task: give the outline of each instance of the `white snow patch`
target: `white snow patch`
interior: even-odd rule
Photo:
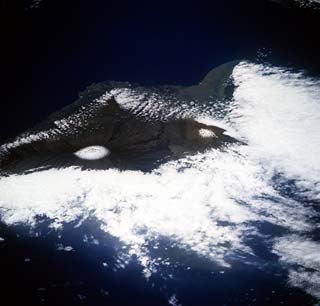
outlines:
[[[57,127],[37,132],[29,132],[23,133],[15,138],[12,142],[6,143],[0,146],[0,156],[7,154],[11,150],[23,145],[30,144],[34,142],[46,140],[51,139],[59,139],[61,134],[66,135],[74,133],[79,128],[85,128],[88,122],[88,119],[95,115],[96,111],[98,110],[106,104],[107,104],[111,96],[108,92],[99,97],[90,103],[84,106],[79,110],[72,114],[61,119],[54,121],[53,124]]]
[[[61,227],[65,223],[92,216],[98,220],[105,232],[119,239],[124,245],[123,256],[116,265],[120,270],[129,263],[131,256],[136,256],[143,267],[144,274],[148,279],[160,264],[169,264],[170,258],[153,258],[148,251],[160,237],[167,237],[177,246],[210,259],[222,267],[231,267],[228,258],[240,254],[254,254],[244,240],[250,235],[258,233],[257,222],[269,222],[301,235],[314,229],[310,219],[318,214],[312,208],[282,196],[272,187],[272,179],[275,173],[282,172],[287,177],[295,179],[301,187],[310,189],[310,198],[319,200],[320,146],[320,130],[319,81],[281,69],[246,63],[242,63],[235,68],[233,77],[237,86],[228,119],[237,134],[247,141],[247,146],[235,145],[223,151],[211,150],[168,163],[150,173],[136,171],[98,170],[83,170],[76,168],[54,169],[0,178],[0,211],[2,220],[8,224],[27,223],[35,225],[37,216],[45,216],[51,219],[53,227]],[[290,265],[290,283],[306,289],[311,294],[318,296],[319,261],[315,255],[320,253],[316,242],[294,236],[290,241],[291,249],[285,245],[287,237],[281,238],[274,244],[274,252],[280,256],[281,261]],[[210,110],[193,107],[188,110],[190,105],[172,106],[161,112],[170,101],[160,101],[157,95],[145,96],[130,89],[118,89],[111,92],[122,107],[130,109],[134,113],[166,119],[172,115],[199,118],[210,115]],[[312,269],[294,268],[296,264]],[[227,122],[220,122],[229,132]]]
[[[217,137],[215,133],[212,131],[211,130],[202,128],[202,129],[199,130],[199,135],[204,138],[215,138]]]
[[[74,153],[74,155],[81,159],[88,160],[98,160],[103,158],[109,155],[110,153],[110,151],[106,148],[102,146],[90,146],[81,149]]]
[[[256,232],[255,228],[247,224],[252,221],[266,221],[293,229],[303,231],[309,229],[308,218],[313,215],[312,211],[302,207],[297,203],[281,197],[269,184],[269,179],[259,165],[247,160],[234,151],[224,152],[213,150],[209,152],[166,164],[152,173],[143,173],[138,171],[96,170],[84,171],[74,168],[48,170],[22,175],[14,175],[0,179],[0,207],[3,221],[9,224],[24,222],[34,225],[36,216],[46,216],[54,221],[52,226],[61,227],[63,223],[85,218],[91,214],[99,220],[104,231],[118,238],[128,246],[127,251],[130,256],[136,254],[147,268],[152,271],[154,262],[148,256],[148,242],[157,240],[160,235],[174,240],[181,248],[186,248],[211,259],[222,266],[230,266],[225,257],[238,252],[252,252],[243,241],[247,233]],[[224,226],[218,223],[227,222]]]

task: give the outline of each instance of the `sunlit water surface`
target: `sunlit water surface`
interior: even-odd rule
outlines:
[[[175,105],[168,108],[167,101],[146,101],[125,88],[112,93],[123,107],[134,109],[138,107],[151,116],[161,112],[184,112],[202,122],[211,123],[224,127],[228,133],[242,140],[243,144],[233,144],[222,150],[210,150],[166,163],[151,172],[108,170],[84,170],[74,167],[37,171],[27,174],[0,178],[0,204],[2,221],[8,225],[22,225],[30,230],[24,239],[30,235],[36,240],[55,235],[44,243],[53,247],[52,252],[61,252],[67,258],[74,256],[89,258],[101,282],[96,288],[101,297],[125,306],[128,301],[115,298],[120,295],[121,286],[115,279],[117,274],[130,297],[130,283],[137,282],[145,291],[145,297],[139,303],[149,305],[212,305],[213,301],[220,305],[295,305],[313,305],[320,297],[320,245],[319,241],[320,159],[320,81],[308,77],[302,73],[265,65],[244,62],[235,67],[232,77],[236,88],[232,100],[215,105]],[[89,287],[78,287],[71,282],[76,300],[84,302],[96,296]],[[50,276],[40,295],[44,302],[49,298]],[[22,264],[35,264],[31,255],[26,254]],[[90,150],[89,159],[99,151]],[[2,237],[1,246],[7,243],[7,237]],[[203,130],[203,137],[214,137]]]

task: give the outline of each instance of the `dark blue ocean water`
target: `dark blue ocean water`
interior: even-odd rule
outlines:
[[[212,67],[234,59],[247,59],[305,71],[310,76],[320,76],[319,43],[317,36],[320,24],[319,11],[292,9],[271,1],[196,1],[150,3],[105,1],[44,1],[36,8],[30,8],[30,2],[14,4],[4,0],[2,9],[4,30],[0,124],[0,141],[13,136],[45,118],[49,114],[74,101],[78,93],[91,83],[112,80],[136,82],[145,85],[189,85],[199,82]],[[227,258],[233,269],[226,269],[192,252],[183,250],[163,236],[159,238],[159,248],[152,249],[151,257],[163,256],[159,250],[167,249],[171,264],[166,268],[162,266],[147,280],[143,274],[142,267],[135,258],[123,269],[120,255],[123,244],[101,229],[98,220],[87,220],[79,226],[77,222],[68,223],[60,230],[49,229],[49,220],[44,219],[32,228],[25,225],[11,226],[0,224],[0,253],[1,287],[0,300],[7,300],[6,305],[137,305],[141,306],[172,305],[196,306],[285,305],[307,306],[316,304],[316,299],[302,290],[288,285],[288,270],[271,251],[268,239],[248,235],[246,243],[254,252]],[[319,204],[304,196],[303,190],[297,189],[295,181],[285,178],[274,176],[273,187],[284,197],[315,208]],[[287,229],[267,222],[257,222],[256,227],[261,235],[275,238],[286,234]],[[319,230],[310,234],[315,241],[319,241]]]
[[[1,97],[0,140],[14,136],[43,119],[52,112],[76,100],[78,93],[92,83],[108,80],[127,81],[150,85],[170,84],[189,85],[199,82],[209,70],[225,62],[237,59],[254,59],[260,54],[262,58],[274,64],[305,69],[310,73],[316,74],[320,72],[318,29],[319,29],[319,11],[313,10],[290,9],[274,1],[240,1],[236,0],[218,1],[163,1],[159,2],[131,1],[55,1],[45,0],[41,2],[38,8],[29,8],[33,1],[21,1],[17,2],[4,0],[1,7],[3,40],[2,49]]]
[[[59,233],[48,229],[45,223],[30,232],[24,227],[7,228],[1,225],[1,233],[5,240],[1,245],[2,299],[13,305],[24,303],[34,305],[173,305],[314,305],[317,301],[298,288],[290,288],[287,284],[287,271],[277,261],[277,255],[271,254],[266,246],[261,243],[260,239],[252,238],[247,244],[253,248],[256,255],[243,257],[241,262],[239,258],[231,259],[232,269],[221,268],[210,261],[195,254],[171,246],[169,241],[163,240],[160,244],[160,250],[166,246],[170,248],[168,256],[174,260],[167,269],[160,269],[148,281],[143,275],[141,266],[133,260],[125,269],[119,268],[118,256],[122,246],[117,240],[100,231],[95,222],[91,220],[79,227],[73,227],[77,224],[69,224]],[[279,229],[267,224],[261,224],[262,231],[276,236]],[[71,251],[59,250],[59,244],[73,247]],[[89,237],[88,243],[83,241],[84,234]],[[92,237],[99,240],[99,245],[95,244]]]

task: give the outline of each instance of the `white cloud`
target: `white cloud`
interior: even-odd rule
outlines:
[[[280,256],[280,260],[285,264],[289,265],[289,283],[293,286],[302,288],[311,294],[319,298],[320,298],[320,243],[300,236],[292,235],[293,236],[284,237],[277,239],[274,245],[273,252]]]
[[[34,224],[37,215],[50,217],[53,227],[63,226],[65,222],[87,219],[90,215],[96,218],[105,232],[119,239],[126,247],[118,264],[119,268],[125,267],[132,255],[137,255],[147,278],[156,271],[158,266],[170,262],[169,258],[154,258],[150,255],[149,248],[159,247],[158,241],[160,237],[168,238],[178,247],[192,251],[211,260],[221,266],[230,267],[230,255],[234,258],[240,253],[252,254],[253,252],[245,243],[246,238],[259,232],[257,223],[266,222],[283,227],[288,232],[296,232],[290,249],[283,247],[281,238],[275,243],[273,251],[280,256],[281,261],[290,265],[290,284],[304,288],[317,297],[315,281],[306,285],[306,278],[317,279],[319,274],[304,270],[292,268],[294,263],[315,269],[319,263],[314,255],[318,250],[318,244],[309,240],[304,244],[299,239],[299,235],[303,235],[315,229],[309,219],[317,215],[314,209],[278,193],[273,187],[273,175],[281,171],[284,178],[295,179],[298,188],[309,188],[307,196],[313,199],[319,199],[320,147],[319,114],[319,82],[281,69],[246,63],[236,66],[233,77],[237,86],[232,104],[228,106],[231,110],[228,118],[218,121],[220,126],[246,139],[248,145],[234,145],[222,150],[212,150],[167,163],[150,173],[136,171],[100,170],[82,170],[78,168],[53,169],[0,178],[0,204],[2,220],[9,224],[25,223]],[[112,92],[121,106],[137,114],[151,118],[166,119],[172,116],[190,116],[206,122],[217,121],[210,110],[210,105],[194,106],[177,104],[173,101],[160,99],[157,95],[144,95],[131,89],[119,89]],[[57,124],[70,128],[70,121],[82,113],[67,118],[64,123],[61,119]],[[86,109],[85,114],[90,115],[90,109]],[[98,100],[91,105],[98,107]]]
[[[313,189],[312,197],[320,197],[320,183],[318,187],[320,168],[320,131],[319,127],[320,117],[320,81],[305,77],[302,73],[293,73],[279,68],[247,63],[242,63],[235,68],[233,75],[237,88],[234,95],[234,101],[231,114],[231,121],[240,135],[246,139],[256,158],[278,172],[285,172],[286,176],[297,179],[302,187]]]

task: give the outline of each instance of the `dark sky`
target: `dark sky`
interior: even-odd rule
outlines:
[[[38,121],[43,119],[50,113],[75,100],[78,92],[91,83],[108,80],[118,80],[137,82],[143,84],[191,84],[199,81],[212,68],[227,61],[240,58],[249,59],[255,58],[257,51],[263,47],[273,52],[269,60],[278,64],[305,68],[316,73],[320,70],[318,56],[320,49],[319,35],[320,23],[320,12],[289,9],[274,2],[261,0],[181,1],[162,1],[44,0],[37,9],[26,10],[30,5],[30,1],[1,0],[1,86],[0,141],[30,127]]]

